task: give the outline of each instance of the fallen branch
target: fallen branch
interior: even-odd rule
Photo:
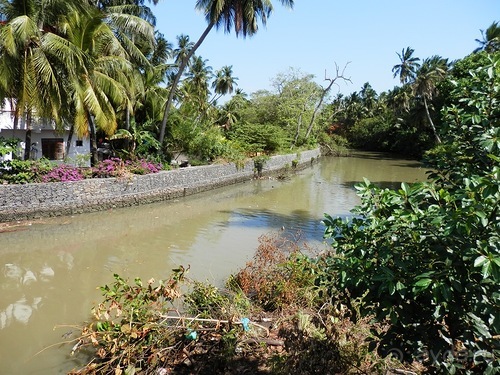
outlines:
[[[270,333],[268,328],[264,326],[257,323],[251,321],[247,322],[238,321],[234,321],[215,319],[202,318],[190,317],[177,316],[163,315],[159,316],[165,320],[171,319],[183,321],[185,320],[189,321],[204,322],[213,323],[218,325],[223,324],[229,324],[229,323],[245,325],[246,324],[250,324],[259,328],[260,328],[266,332],[266,336],[269,336]]]

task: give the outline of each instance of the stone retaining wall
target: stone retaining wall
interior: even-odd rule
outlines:
[[[208,190],[248,180],[254,178],[254,163],[252,159],[239,169],[232,163],[183,168],[146,175],[135,175],[129,178],[90,179],[75,182],[53,183],[38,183],[22,185],[0,185],[0,222],[19,221],[46,217],[68,215],[155,202],[189,195]],[[263,172],[264,176],[278,173],[286,168],[292,168],[295,159],[298,163],[296,168],[304,168],[320,157],[320,149],[272,157],[265,164]]]

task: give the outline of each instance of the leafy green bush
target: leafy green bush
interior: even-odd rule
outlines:
[[[254,124],[238,123],[231,128],[227,135],[229,139],[236,141],[245,146],[245,150],[249,153],[258,153],[263,152],[269,154],[275,153],[289,146],[290,141],[284,129],[271,124]]]
[[[350,135],[349,139],[355,148],[373,151],[391,151],[391,140],[394,139],[393,134],[393,128],[392,124],[382,117],[374,117],[372,118],[366,118],[359,121],[350,129]]]
[[[420,361],[434,372],[494,373],[500,366],[500,316],[499,312],[500,294],[498,287],[500,283],[500,136],[499,110],[500,90],[500,61],[497,55],[488,66],[473,72],[469,80],[460,82],[453,93],[456,103],[444,112],[448,131],[443,146],[429,159],[435,169],[429,182],[410,185],[403,183],[398,191],[378,189],[367,180],[356,187],[363,202],[352,212],[355,216],[348,220],[325,216],[326,236],[332,240],[334,252],[323,259],[324,265],[331,277],[318,277],[318,284],[329,287],[331,296],[341,300],[360,299],[359,308],[363,315],[374,314],[379,321],[390,321],[390,328],[382,336],[381,352],[391,352],[408,361]]]
[[[189,154],[194,156],[202,162],[202,164],[206,164],[217,159],[227,159],[231,160],[236,152],[231,141],[229,141],[223,136],[218,128],[213,128],[206,131],[197,133],[193,139],[189,144],[189,148],[185,151]]]
[[[42,182],[42,177],[52,170],[56,165],[44,158],[37,160],[19,160],[15,159],[5,162],[1,172],[0,179],[11,184],[20,184]]]
[[[10,153],[14,153],[17,149],[20,140],[16,138],[7,138],[9,139],[0,136],[0,158]]]
[[[349,153],[349,149],[350,145],[348,140],[342,136],[335,134],[330,135],[326,133],[322,133],[318,138],[318,141],[321,146],[322,150],[322,155],[339,156],[347,156]]]

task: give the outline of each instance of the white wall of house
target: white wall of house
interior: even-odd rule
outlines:
[[[73,135],[68,154],[66,154],[67,144],[70,131],[66,129],[62,134],[55,131],[55,125],[52,121],[36,118],[32,118],[31,145],[27,145],[30,149],[30,159],[39,159],[43,157],[58,162],[81,166],[90,166],[90,142],[88,138],[81,139]],[[17,154],[20,158],[24,158],[26,127],[25,121],[19,121],[17,129],[14,129],[14,117],[8,101],[0,110],[0,137],[7,138],[18,138],[20,141],[20,147]],[[4,158],[9,159],[13,155]]]

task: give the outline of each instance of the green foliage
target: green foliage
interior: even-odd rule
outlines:
[[[471,71],[468,79],[463,78],[454,82],[455,89],[450,93],[454,101],[444,112],[445,122],[445,135],[446,145],[433,151],[428,155],[427,162],[439,169],[439,177],[436,173],[432,176],[453,184],[462,182],[463,176],[484,175],[485,171],[490,171],[497,162],[491,157],[500,154],[500,129],[499,125],[500,111],[500,52],[495,56],[489,56],[485,67],[475,69]]]
[[[350,145],[348,140],[344,137],[336,134],[321,133],[319,137],[318,136],[318,141],[321,146],[322,150],[322,155],[339,156],[347,156],[349,153],[349,149]]]
[[[0,181],[4,181],[11,184],[21,184],[41,182],[42,181],[42,177],[52,170],[56,165],[44,158],[37,160],[22,160],[14,159],[3,163],[3,167],[0,170]]]
[[[402,155],[406,155],[410,157],[420,159],[425,152],[434,145],[434,139],[431,133],[426,129],[422,129],[416,126],[412,126],[411,124],[406,123],[404,124],[396,124],[393,133],[390,150],[391,151]]]
[[[208,283],[195,282],[191,292],[184,296],[184,301],[187,307],[187,311],[191,314],[205,318],[219,318],[226,313],[226,309],[229,305],[229,296],[222,294],[218,288]]]
[[[498,211],[500,202],[500,152],[498,104],[500,81],[497,58],[489,65],[473,72],[469,80],[458,82],[453,94],[456,102],[444,112],[447,126],[446,143],[429,159],[435,169],[428,182],[410,185],[403,183],[398,191],[377,188],[367,180],[356,186],[362,203],[353,210],[354,217],[348,220],[326,216],[326,237],[331,239],[334,252],[322,260],[331,277],[318,277],[318,284],[330,287],[330,295],[335,299],[360,300],[359,309],[363,316],[374,314],[378,320],[390,322],[390,328],[382,336],[382,352],[396,352],[408,361],[421,361],[434,372],[494,373],[500,367],[499,318],[500,292],[500,216]]]
[[[267,162],[270,158],[268,155],[259,155],[261,156],[257,156],[253,159],[254,163],[254,171],[257,177],[261,177],[262,175],[262,173]]]
[[[10,153],[15,153],[17,150],[18,145],[20,141],[19,139],[15,138],[7,138],[9,139],[0,136],[0,158]]]
[[[355,148],[373,151],[391,151],[392,142],[390,141],[394,139],[392,134],[393,130],[393,124],[392,124],[382,117],[375,117],[371,118],[366,118],[359,121],[350,129],[350,141]]]
[[[227,159],[231,160],[234,158],[238,159],[238,153],[232,142],[227,140],[221,133],[218,128],[210,128],[211,129],[198,133],[189,145],[187,152],[191,155],[195,156],[205,164],[209,161],[213,161],[219,159]]]
[[[310,144],[312,136],[305,140],[305,135],[310,122],[313,116],[314,110],[320,99],[322,91],[322,87],[313,81],[314,76],[309,74],[305,74],[296,69],[291,68],[287,72],[278,74],[273,80],[272,85],[274,89],[273,92],[262,90],[252,94],[252,98],[248,104],[239,111],[238,117],[241,121],[236,124],[237,126],[243,122],[251,124],[259,124],[263,126],[266,124],[270,124],[282,130],[282,134],[276,134],[279,136],[283,136],[284,146],[288,148],[294,144],[301,145]],[[265,150],[256,150],[253,152],[263,151]]]
[[[194,281],[191,290],[185,294],[183,299],[187,310],[190,314],[203,318],[220,319],[224,319],[228,316],[248,316],[251,310],[251,304],[248,298],[235,284],[229,282],[230,288],[226,290],[222,290],[208,283]]]
[[[247,153],[256,153],[263,152],[268,154],[272,154],[284,149],[289,145],[289,139],[285,131],[276,125],[266,124],[256,124],[238,123],[228,132],[227,137],[231,140],[235,141],[242,145]]]
[[[187,365],[191,373],[224,373],[223,369],[235,367],[230,373],[235,373],[237,365],[232,365],[243,351],[253,350],[244,343],[267,331],[261,326],[262,332],[255,330],[249,326],[245,328],[240,320],[249,313],[250,304],[248,298],[239,291],[232,290],[223,292],[208,283],[192,282],[185,277],[187,270],[182,267],[174,270],[169,280],[156,282],[153,278],[146,283],[137,277],[132,283],[115,274],[113,284],[100,287],[104,300],[93,308],[93,321],[82,328],[82,332],[72,349],[73,355],[76,350],[86,353],[89,362],[80,369],[70,372],[70,374],[140,374],[184,373]]]
[[[194,122],[188,119],[182,117],[176,112],[172,112],[172,119],[176,124],[172,130],[172,137],[173,147],[176,151],[180,151],[190,156],[190,163],[193,165],[200,165],[209,163],[218,160],[240,161],[243,157],[244,153],[238,143],[226,138],[219,127],[208,125],[198,125]]]
[[[130,131],[125,129],[120,129],[110,138],[116,145],[117,141],[121,140],[123,151],[127,152],[129,158],[147,158],[151,155],[157,154],[161,147],[153,132],[149,130],[152,126],[152,121],[150,120],[142,124],[138,124],[134,121],[131,121],[130,127]]]

